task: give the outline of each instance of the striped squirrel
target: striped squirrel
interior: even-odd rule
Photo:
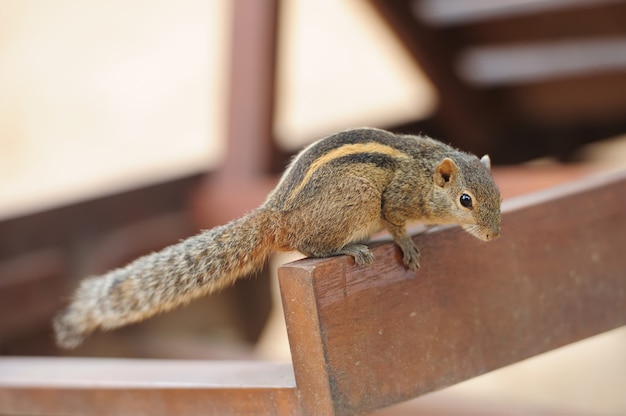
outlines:
[[[54,319],[57,344],[66,348],[76,347],[95,329],[111,329],[142,320],[229,285],[239,278],[259,270],[273,251],[297,250],[311,257],[350,255],[359,266],[370,264],[374,258],[365,243],[376,231],[386,228],[402,251],[404,265],[412,271],[419,268],[419,251],[404,229],[408,221],[420,221],[427,224],[461,224],[471,234],[482,240],[491,240],[500,234],[500,193],[491,176],[489,156],[479,159],[428,137],[396,134],[373,128],[363,128],[341,132],[322,139],[305,148],[292,162],[275,188],[260,207],[241,218],[201,233],[155,253],[149,254],[104,275],[83,280],[74,294],[71,304]]]

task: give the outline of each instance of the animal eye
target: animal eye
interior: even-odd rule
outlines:
[[[472,209],[473,205],[473,202],[471,196],[465,193],[463,193],[460,197],[460,204],[464,207],[468,209]]]

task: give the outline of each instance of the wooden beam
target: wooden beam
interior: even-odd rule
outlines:
[[[117,359],[59,358],[0,358],[0,414],[59,415],[183,415],[296,414],[298,407],[292,368],[290,364],[278,364],[255,362],[215,362],[184,360],[139,360]]]
[[[441,36],[452,41],[460,49],[469,46],[503,45],[521,43],[555,41],[578,39],[609,38],[620,37],[626,35],[626,25],[622,24],[626,13],[626,3],[618,1],[590,1],[585,4],[562,5],[551,9],[527,13],[513,14],[490,19],[483,19],[468,22],[462,20],[449,25],[440,26]]]
[[[204,175],[196,174],[189,176],[96,198],[46,210],[42,212],[25,214],[12,218],[0,218],[0,261],[35,251],[44,250],[54,247],[66,247],[74,244],[76,240],[85,241],[109,231],[114,228],[130,224],[147,218],[185,211],[191,194],[196,189]]]
[[[430,392],[607,330],[626,324],[626,261],[623,250],[626,245],[626,171],[612,176],[589,179],[517,198],[506,203],[502,219],[502,237],[490,243],[479,242],[456,226],[415,236],[414,240],[422,252],[422,266],[416,275],[402,267],[400,250],[391,242],[373,247],[375,262],[370,267],[356,267],[350,258],[307,259],[284,266],[279,272],[296,378],[305,414],[360,414]]]
[[[273,138],[273,118],[275,95],[275,83],[279,5],[279,0],[269,0],[260,2],[255,0],[235,0],[233,4],[233,23],[231,53],[227,144],[226,159],[217,174],[227,179],[247,178],[269,173],[276,147]]]
[[[23,255],[0,263],[0,338],[7,339],[16,334],[26,332],[34,327],[47,326],[52,315],[60,308],[65,290],[65,279],[67,272],[67,260],[61,250],[49,249]]]
[[[484,154],[490,145],[485,141],[500,128],[500,118],[499,109],[488,106],[484,99],[475,88],[460,80],[455,67],[457,48],[441,36],[437,28],[430,26],[415,18],[411,10],[413,2],[405,0],[394,2],[386,0],[370,0],[370,2],[405,48],[415,63],[426,75],[435,87],[439,96],[437,111],[433,117],[440,123],[444,136],[456,146],[478,154]]]

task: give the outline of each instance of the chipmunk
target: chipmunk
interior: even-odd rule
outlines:
[[[481,159],[424,136],[400,135],[373,128],[360,128],[341,132],[324,138],[308,146],[296,156],[275,188],[260,207],[239,219],[206,231],[155,253],[149,254],[104,275],[83,280],[74,294],[71,304],[54,319],[57,344],[66,348],[76,347],[95,329],[110,329],[140,321],[232,284],[236,280],[259,270],[272,252],[296,250],[313,257],[349,255],[359,267],[373,262],[373,256],[365,243],[373,233],[386,228],[400,248],[404,265],[411,270],[419,269],[420,252],[404,228],[408,221],[420,221],[427,224],[461,224],[468,232],[482,240],[492,240],[500,234],[500,193],[491,176],[488,155]]]

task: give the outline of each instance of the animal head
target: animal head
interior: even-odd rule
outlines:
[[[501,211],[500,213],[501,196],[499,190],[493,180],[490,169],[491,165],[489,156],[485,155],[480,159],[472,155],[463,154],[454,158],[446,157],[436,166],[433,175],[433,183],[437,208],[443,215],[447,214],[446,222],[460,224],[467,232],[484,241],[492,240],[500,235]]]

